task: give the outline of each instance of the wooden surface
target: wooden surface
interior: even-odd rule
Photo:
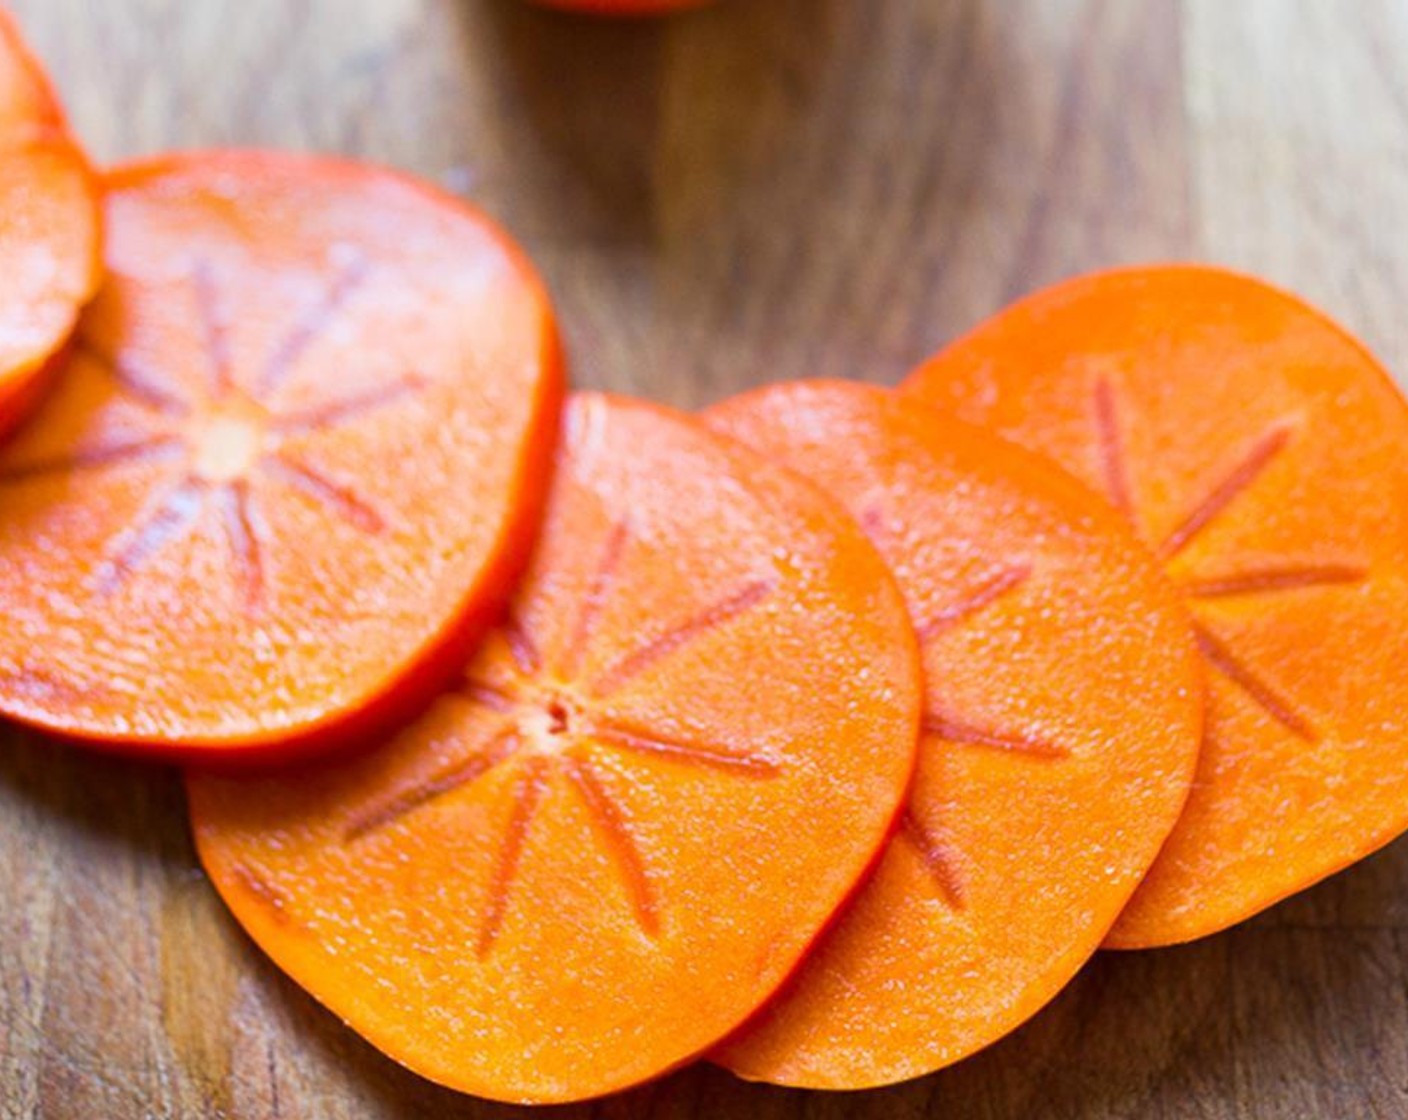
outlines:
[[[1021,291],[1076,270],[1138,259],[1200,256],[1260,271],[1326,305],[1401,371],[1408,360],[1408,4],[1389,0],[727,0],[717,9],[667,23],[613,27],[535,12],[504,0],[12,0],[98,158],[115,159],[173,146],[264,145],[351,152],[436,178],[483,204],[529,245],[560,302],[579,380],[695,406],[760,380],[819,373],[892,380],[941,342]],[[141,1117],[496,1117],[512,1113],[428,1086],[372,1051],[267,964],[225,916],[194,862],[176,778],[166,771],[79,754],[6,730],[0,743],[0,1117],[112,1120]],[[750,1087],[705,1067],[570,1116],[639,1117],[1291,1118],[1405,1117],[1408,1108],[1408,847],[1403,844],[1243,928],[1186,949],[1099,958],[1057,1003],[1017,1035],[954,1070],[886,1092],[827,1097]]]

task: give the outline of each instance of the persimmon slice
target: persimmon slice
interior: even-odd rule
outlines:
[[[1189,807],[1161,858],[1110,937],[1113,947],[1139,947],[1186,941],[1227,927],[1363,857],[1408,827],[1408,732],[1402,719],[1408,699],[1408,407],[1386,373],[1359,343],[1307,304],[1255,280],[1206,267],[1163,266],[1087,276],[1038,293],[985,323],[912,375],[909,392],[1053,456],[1108,495],[1161,558],[1192,610],[1211,686],[1207,742]]]
[[[193,777],[188,788],[201,860],[237,918],[279,966],[378,1047],[426,1077],[484,1097],[538,1103],[603,1095],[665,1071],[703,1050],[736,1026],[777,988],[881,848],[912,772],[919,710],[918,655],[901,596],[879,556],[840,509],[788,473],[661,407],[587,395],[569,405],[565,448],[537,555],[508,622],[490,638],[452,691],[384,749],[343,766],[306,769],[280,778]]]
[[[61,109],[40,66],[23,41],[11,17],[0,8],[0,273],[4,279],[0,286],[0,436],[9,432],[36,404],[49,380],[50,361],[71,333],[82,305],[94,294],[100,274],[100,191],[84,155],[70,138]]]
[[[1158,852],[1187,797],[1200,737],[1202,696],[1199,666],[1186,618],[1155,564],[1101,500],[1047,461],[882,389],[853,383],[803,382],[766,388],[723,403],[706,413],[709,424],[795,467],[840,499],[863,524],[896,575],[920,637],[926,686],[918,773],[898,830],[874,875],[779,998],[714,1056],[743,1077],[812,1088],[857,1089],[912,1078],[956,1061],[1012,1030],[1050,1000],[1094,952]]]
[[[546,489],[562,389],[559,357],[547,298],[522,256],[487,220],[451,199],[378,169],[270,153],[182,155],[118,170],[107,181],[107,276],[54,393],[0,459],[0,712],[66,736],[120,746],[230,758],[339,741],[379,726],[422,690],[433,697],[474,635],[495,617],[526,557]]]

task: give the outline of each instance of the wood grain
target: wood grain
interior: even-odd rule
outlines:
[[[937,345],[1023,290],[1076,270],[1130,260],[1199,256],[1259,271],[1329,307],[1400,371],[1408,362],[1408,110],[1408,6],[1386,0],[727,0],[715,9],[661,24],[607,24],[555,16],[506,0],[11,0],[62,85],[78,128],[105,161],[173,147],[238,144],[332,150],[392,163],[442,182],[485,206],[527,242],[561,303],[578,379],[694,407],[756,382],[817,373],[891,380]],[[0,736],[0,1117],[491,1118],[515,1113],[432,1088],[371,1050],[270,967],[224,914],[196,866],[173,773],[78,753],[15,730]],[[911,1117],[1196,1118],[1401,1117],[1408,1111],[1408,849],[1403,843],[1242,928],[1186,949],[1102,957],[1048,1010],[1010,1039],[951,1071],[888,1091],[831,1097],[747,1086],[704,1066],[595,1107],[560,1110],[567,1117]]]

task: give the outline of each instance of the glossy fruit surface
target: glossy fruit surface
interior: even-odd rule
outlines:
[[[509,620],[424,718],[363,759],[257,781],[194,777],[189,788],[200,857],[234,914],[271,957],[323,1003],[390,1056],[429,1078],[483,1097],[534,1102],[576,1100],[612,1092],[678,1066],[735,1028],[776,990],[879,853],[913,772],[919,703],[917,650],[900,593],[872,546],[837,506],[788,473],[683,416],[653,405],[585,394],[569,406],[565,447],[540,546]]]
[[[714,1056],[743,1077],[813,1088],[856,1089],[917,1077],[961,1058],[1005,1035],[1047,1003],[1095,951],[1159,851],[1187,797],[1200,739],[1203,684],[1186,617],[1152,560],[1105,504],[1051,463],[882,388],[842,382],[801,382],[760,389],[722,403],[705,414],[710,424],[806,474],[850,509],[895,572],[920,638],[925,676],[923,733],[917,775],[896,836],[873,876],[780,998]]]
[[[1367,855],[1408,828],[1408,724],[1408,458],[1408,406],[1389,376],[1359,342],[1308,304],[1253,279],[1203,266],[1160,266],[1086,276],[1034,294],[960,339],[913,375],[905,388],[915,396],[1054,457],[1108,496],[1161,559],[1193,613],[1211,688],[1207,739],[1190,805],[1161,859],[1111,936],[1115,947],[1143,947],[1190,940],[1236,923]]]
[[[25,45],[13,20],[0,8],[0,276],[0,437],[8,433],[32,411],[52,378],[54,357],[69,337],[80,310],[96,289],[100,273],[100,189],[84,155],[71,138],[60,106],[37,60]]]
[[[115,171],[108,180],[107,282],[84,320],[55,392],[0,457],[0,599],[9,622],[0,635],[0,712],[81,741],[173,754],[241,756],[338,743],[396,716],[418,692],[435,693],[470,639],[492,620],[527,556],[548,482],[563,383],[555,331],[544,291],[519,253],[482,215],[396,175],[348,163],[263,152],[180,155]]]

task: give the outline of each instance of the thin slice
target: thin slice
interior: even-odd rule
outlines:
[[[0,274],[4,279],[0,286],[0,437],[11,431],[37,404],[53,373],[51,360],[72,332],[80,310],[96,289],[101,271],[99,187],[84,156],[69,135],[61,109],[37,60],[25,45],[11,17],[0,8]]]
[[[565,449],[540,548],[512,615],[436,707],[383,750],[356,763],[255,782],[195,776],[189,789],[200,858],[237,918],[283,969],[375,1045],[426,1077],[481,1096],[523,1102],[567,1101],[608,1093],[675,1067],[731,1031],[777,989],[886,840],[912,770],[920,702],[916,645],[898,588],[865,537],[838,508],[791,475],[676,414],[645,404],[589,395],[569,406]]]
[[[273,154],[231,153],[173,157],[113,172],[108,184],[107,281],[84,322],[59,386],[0,460],[0,712],[78,740],[177,754],[237,757],[341,742],[377,728],[441,686],[472,639],[493,619],[526,559],[547,484],[562,389],[556,338],[545,293],[519,253],[487,220],[454,200],[385,172],[345,163]]]
[[[1408,407],[1384,370],[1358,342],[1313,308],[1256,280],[1201,266],[1164,266],[1092,275],[1038,293],[984,324],[916,372],[906,386],[911,393],[1053,456],[1108,495],[1158,553],[1192,609],[1210,680],[1208,739],[1190,805],[1164,854],[1112,934],[1111,946],[1133,948],[1187,941],[1228,927],[1363,857],[1408,828],[1408,673]]]
[[[867,529],[899,580],[921,640],[926,689],[919,771],[897,833],[872,879],[778,1000],[715,1057],[743,1077],[812,1088],[857,1089],[916,1077],[962,1058],[1014,1029],[1052,998],[1097,948],[1170,832],[1188,793],[1200,739],[1202,695],[1199,667],[1185,615],[1146,551],[1099,499],[1049,462],[878,388],[851,383],[803,382],[763,389],[723,403],[706,414],[711,425],[800,470],[841,500]]]

